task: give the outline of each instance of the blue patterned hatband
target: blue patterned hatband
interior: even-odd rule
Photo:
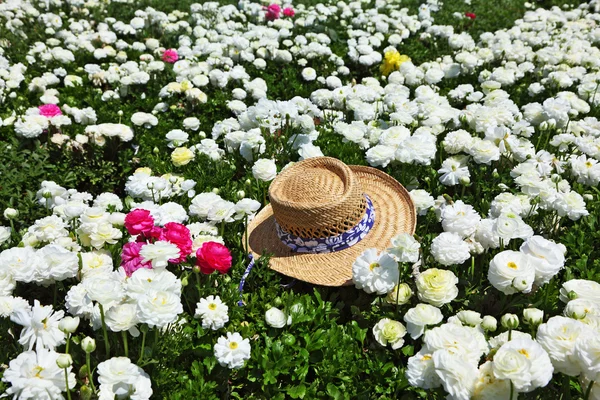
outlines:
[[[347,231],[335,236],[323,238],[303,238],[294,235],[283,230],[276,221],[275,222],[277,235],[282,242],[292,250],[299,253],[328,253],[343,250],[352,246],[361,241],[368,233],[374,225],[375,217],[375,211],[372,202],[369,197],[365,194],[366,202],[366,209],[365,214],[358,224],[354,227]]]

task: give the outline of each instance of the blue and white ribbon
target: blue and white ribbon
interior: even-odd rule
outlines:
[[[366,203],[366,207],[365,214],[356,226],[347,231],[335,236],[323,238],[302,238],[285,231],[275,222],[276,231],[280,240],[293,251],[299,253],[329,253],[346,249],[354,245],[362,240],[366,236],[373,226],[375,221],[375,211],[372,202],[369,197],[365,193]],[[242,277],[238,288],[240,295],[239,306],[243,306],[242,293],[245,282],[255,264],[255,261],[251,253],[249,253],[250,262]]]
[[[352,246],[361,241],[368,233],[374,224],[375,218],[375,211],[372,203],[369,197],[365,194],[366,202],[366,210],[364,215],[357,225],[349,230],[338,235],[324,238],[301,238],[285,231],[275,222],[277,234],[280,240],[293,251],[299,253],[328,253],[343,250]]]

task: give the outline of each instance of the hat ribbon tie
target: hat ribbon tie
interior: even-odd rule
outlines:
[[[375,211],[371,200],[365,193],[366,203],[366,210],[364,215],[357,225],[349,230],[338,235],[324,238],[312,238],[308,239],[297,236],[285,231],[276,221],[275,225],[277,234],[280,240],[293,251],[299,253],[330,253],[346,249],[358,243],[366,236],[373,226],[375,221]]]

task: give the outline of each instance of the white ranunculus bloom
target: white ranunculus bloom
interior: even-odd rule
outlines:
[[[566,247],[562,244],[558,244],[546,239],[541,236],[536,235],[527,239],[520,247],[520,251],[530,256],[530,260],[533,264],[536,270],[535,277],[535,284],[539,286],[549,282],[551,278],[557,274],[564,266],[565,260]]]
[[[131,362],[130,358],[124,357],[114,357],[98,364],[97,368],[99,387],[99,398],[124,398],[129,397],[133,399],[146,400],[150,399],[153,393],[149,376],[139,367]]]
[[[139,330],[135,327],[139,322],[137,315],[137,305],[134,303],[123,303],[111,307],[105,314],[105,322],[107,326],[111,331],[115,332],[128,331],[135,337],[139,336]]]
[[[404,337],[406,333],[406,329],[403,324],[397,321],[386,318],[382,318],[372,329],[374,337],[380,345],[384,346],[391,345],[391,348],[395,350],[401,347],[404,343]]]
[[[587,337],[593,336],[591,329],[586,325],[579,321],[573,319],[560,316],[554,316],[545,323],[540,325],[537,332],[536,339],[547,352],[550,357],[555,370],[570,376],[576,376],[580,374],[581,368],[575,350],[575,345],[578,340],[587,340]]]
[[[228,310],[228,306],[222,302],[219,296],[210,295],[208,297],[200,299],[196,306],[195,314],[195,318],[202,318],[202,327],[205,329],[217,330],[223,327],[229,321]]]
[[[439,307],[454,300],[458,294],[458,289],[456,285],[458,283],[458,279],[452,271],[434,268],[430,268],[421,273],[416,279],[416,283],[419,299],[432,305]]]
[[[239,333],[235,332],[236,333],[227,332],[227,336],[221,336],[214,346],[214,354],[220,365],[232,369],[241,368],[246,360],[250,359],[251,351],[251,346],[249,340],[242,337]]]
[[[87,296],[93,301],[100,303],[106,311],[112,306],[121,302],[125,294],[123,287],[123,282],[116,271],[111,273],[97,274],[87,277],[82,283],[86,291]]]
[[[494,376],[500,379],[506,379],[511,380],[517,392],[530,392],[537,388],[546,386],[552,377],[553,371],[553,367],[550,358],[543,348],[536,342],[531,339],[522,338],[518,339],[514,339],[501,346],[494,356],[493,364]]]
[[[576,342],[574,350],[574,357],[578,362],[583,375],[587,377],[591,380],[595,380],[600,374],[600,336],[596,335],[589,335],[582,337],[578,340]]]
[[[457,200],[454,204],[444,207],[441,215],[443,228],[447,232],[454,232],[464,238],[474,234],[481,219],[481,218],[472,206],[467,204],[460,200]]]
[[[457,264],[461,264],[471,257],[468,244],[457,234],[453,232],[444,232],[433,239],[431,246],[431,253],[437,262],[443,265],[448,266]]]
[[[411,385],[425,389],[431,389],[439,387],[442,384],[440,378],[436,372],[435,366],[433,360],[433,351],[430,351],[424,346],[417,354],[409,358],[406,373],[406,377]]]
[[[535,269],[529,255],[511,250],[507,250],[497,254],[490,262],[488,273],[488,279],[495,288],[507,295],[519,292],[530,293],[535,277]]]
[[[252,173],[255,179],[265,182],[268,182],[273,180],[277,174],[277,168],[275,163],[273,160],[265,159],[258,159],[254,164],[252,168]]]
[[[158,119],[153,115],[148,113],[142,112],[137,112],[132,115],[131,120],[132,123],[137,126],[143,126],[146,128],[151,128],[152,126],[156,126],[158,123]]]
[[[59,329],[58,325],[64,315],[64,311],[60,310],[55,312],[52,305],[42,306],[38,300],[36,299],[32,308],[20,308],[11,314],[11,321],[23,326],[19,340],[19,342],[26,350],[32,350],[34,346],[38,349],[45,348],[50,349],[54,349],[65,342],[65,333]]]
[[[503,379],[499,379],[494,375],[493,368],[493,362],[487,361],[479,367],[479,374],[472,397],[473,400],[506,400],[506,394],[510,392],[510,380]]]
[[[415,240],[414,236],[407,233],[403,233],[395,236],[391,239],[391,243],[392,247],[388,248],[387,252],[394,256],[398,262],[402,262],[414,263],[419,260],[419,254],[420,246],[419,242]]]
[[[353,274],[352,278],[355,285],[358,289],[362,289],[369,293],[386,294],[392,290],[398,282],[399,276],[398,264],[391,255],[385,252],[378,254],[377,249],[372,248],[364,251],[356,260],[353,265]]]
[[[433,359],[436,372],[440,379],[445,390],[452,399],[461,400],[468,400],[472,397],[477,379],[479,374],[476,364],[470,362],[466,360],[459,354],[454,353],[447,350],[439,350],[433,353]]]
[[[268,325],[275,328],[283,328],[287,324],[291,324],[291,316],[289,317],[282,311],[275,307],[271,307],[270,309],[265,312],[265,320]]]
[[[141,248],[140,253],[143,263],[151,262],[154,269],[160,269],[168,267],[169,260],[180,258],[180,251],[176,244],[165,241],[154,241],[156,242],[146,244]]]
[[[573,298],[579,298],[589,300],[600,304],[600,283],[594,281],[581,279],[573,279],[566,282],[564,282],[560,290],[560,299],[566,303],[571,299],[570,294],[571,292],[576,296]]]
[[[418,215],[426,215],[429,209],[434,206],[434,200],[432,196],[426,191],[421,189],[413,189],[409,193],[417,210]]]
[[[437,327],[427,330],[424,335],[423,342],[432,353],[438,350],[447,350],[455,354],[459,355],[473,364],[477,364],[483,354],[487,354],[489,349],[488,344],[482,332],[478,329],[464,326],[452,323],[447,323]]]
[[[138,298],[138,317],[141,322],[146,324],[151,327],[163,328],[169,324],[174,323],[177,319],[179,314],[183,312],[180,296],[168,291],[151,291],[146,293]]]
[[[443,320],[443,316],[440,310],[436,307],[426,304],[421,303],[415,307],[408,310],[403,317],[405,322],[407,323],[407,330],[411,337],[416,340],[424,333],[426,326],[430,325],[430,326],[438,324]]]

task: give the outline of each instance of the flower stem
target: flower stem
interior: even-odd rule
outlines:
[[[65,353],[69,354],[69,350],[70,340],[71,334],[69,333],[67,333],[66,338],[66,344]]]
[[[510,380],[510,395],[509,400],[513,400],[514,386],[512,380]]]
[[[129,357],[128,354],[128,346],[127,331],[122,331],[122,336],[124,347],[125,357]]]
[[[197,284],[196,285],[198,290],[199,298],[202,298],[201,283],[200,277],[200,273],[199,271],[195,273],[196,277]]]
[[[145,344],[147,331],[145,328],[143,331],[142,329],[142,340],[140,356],[137,362],[138,366],[140,364],[143,359],[144,355]]]
[[[65,379],[67,395],[67,399],[70,400],[71,400],[71,395],[70,390],[68,377],[68,373],[67,368],[64,368]]]
[[[591,392],[593,387],[595,383],[595,382],[593,379],[589,384],[585,393],[584,400],[588,400],[590,397]]]
[[[103,333],[105,345],[106,355],[108,359],[110,355],[110,344],[108,338],[107,329],[105,321],[105,315],[104,310],[102,304],[99,303]]]
[[[91,386],[94,394],[96,394],[96,389],[93,380],[92,372],[91,368],[91,364],[90,359],[91,357],[89,352],[86,352],[86,362],[88,379]]]

